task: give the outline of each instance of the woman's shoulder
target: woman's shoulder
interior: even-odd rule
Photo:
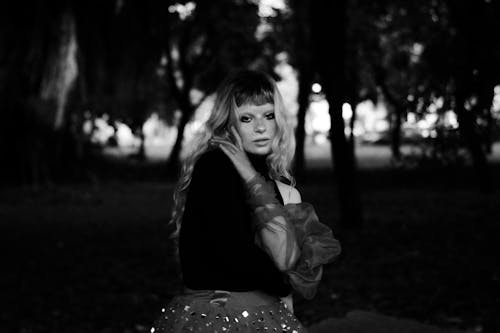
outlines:
[[[200,157],[196,161],[195,165],[204,166],[210,166],[215,165],[213,166],[222,165],[228,165],[229,159],[221,149],[217,148],[213,148],[206,151],[202,153]]]
[[[284,183],[276,179],[276,183],[283,199],[285,204],[292,204],[301,203],[301,196],[299,191],[294,187],[290,185]]]
[[[195,163],[194,168],[196,174],[201,174],[213,177],[215,176],[222,175],[228,176],[232,174],[237,172],[232,163],[230,159],[225,154],[221,149],[216,148],[208,150],[201,155]]]

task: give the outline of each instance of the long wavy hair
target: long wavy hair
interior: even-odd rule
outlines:
[[[192,148],[183,162],[180,177],[173,195],[174,202],[170,223],[176,225],[172,237],[177,238],[181,225],[187,193],[195,163],[203,153],[209,149],[209,140],[215,136],[230,139],[229,128],[237,122],[236,109],[241,106],[246,104],[261,105],[269,103],[274,105],[275,118],[277,130],[271,145],[271,152],[266,159],[271,179],[282,180],[294,186],[295,182],[290,170],[295,148],[295,141],[294,136],[286,121],[285,115],[286,111],[282,97],[274,80],[264,73],[250,70],[240,70],[228,76],[218,88],[214,105],[208,120],[205,125],[205,130],[200,132],[193,140]]]

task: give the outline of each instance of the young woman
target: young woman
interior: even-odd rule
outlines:
[[[185,290],[183,294],[174,298],[163,311],[150,332],[253,332],[257,331],[302,332],[307,331],[293,315],[292,290],[307,298],[313,297],[322,274],[322,265],[332,260],[340,251],[340,245],[333,237],[330,229],[318,222],[312,206],[301,202],[301,196],[293,186],[294,182],[289,170],[294,150],[294,139],[286,122],[283,101],[274,81],[263,73],[245,70],[237,72],[227,78],[219,88],[213,110],[203,133],[185,162],[175,195],[172,221],[177,227],[180,260]]]

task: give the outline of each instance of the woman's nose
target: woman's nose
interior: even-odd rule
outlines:
[[[266,128],[266,127],[263,121],[262,120],[258,120],[255,125],[255,131],[259,133],[261,133],[265,132]]]

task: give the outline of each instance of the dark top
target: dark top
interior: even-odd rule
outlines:
[[[251,226],[251,210],[246,201],[246,193],[243,181],[230,159],[219,149],[205,152],[195,164],[190,185],[188,190],[183,218],[180,231],[179,250],[184,283],[187,288],[198,290],[202,289],[215,290],[242,291],[260,290],[276,296],[285,296],[292,292],[284,274],[279,271],[270,257],[255,244]],[[257,172],[269,180],[265,158],[261,156],[249,155],[250,160]],[[284,203],[274,182],[278,200]]]

